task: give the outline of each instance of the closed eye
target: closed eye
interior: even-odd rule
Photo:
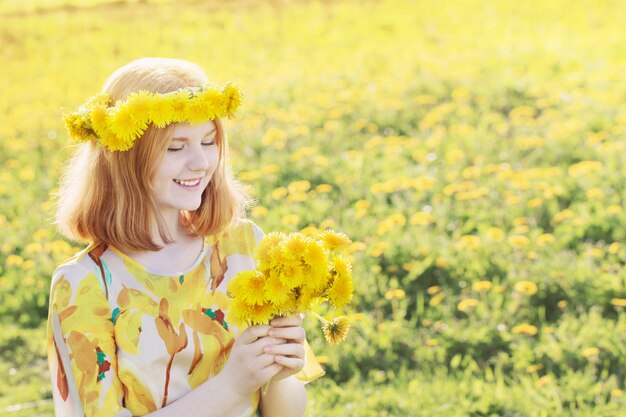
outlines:
[[[168,147],[167,151],[170,152],[177,152],[182,150],[186,147],[185,146],[183,143],[182,145],[175,147]],[[212,146],[216,144],[214,139],[210,141],[201,143],[202,146]]]

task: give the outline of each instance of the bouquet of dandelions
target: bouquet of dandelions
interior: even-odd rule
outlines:
[[[353,291],[351,264],[340,252],[352,242],[345,234],[327,230],[315,238],[299,233],[286,234],[277,232],[270,233],[263,237],[256,248],[254,256],[257,263],[256,270],[241,272],[235,275],[228,285],[228,290],[233,298],[230,310],[231,320],[237,325],[254,325],[267,324],[276,316],[291,316],[308,311],[322,322],[322,330],[326,340],[332,344],[337,344],[345,339],[350,327],[350,320],[344,316],[328,320],[310,310],[313,306],[322,302],[330,302],[336,309],[341,309],[351,302]]]

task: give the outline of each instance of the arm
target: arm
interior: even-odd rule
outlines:
[[[269,387],[267,394],[262,396],[261,405],[261,409],[263,417],[299,417],[303,416],[306,408],[306,391],[303,383],[294,376],[291,376],[284,379],[276,381],[272,380]]]
[[[293,376],[303,369],[305,354],[304,343],[306,336],[304,330],[300,326],[303,319],[299,316],[288,318],[278,318],[271,321],[272,328],[269,333],[270,336],[283,338],[287,343],[267,345],[264,352],[274,355],[274,360],[284,368],[271,380],[267,393],[261,397],[260,409],[263,417],[303,417],[306,407],[306,392],[303,383]]]

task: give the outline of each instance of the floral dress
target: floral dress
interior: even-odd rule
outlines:
[[[243,220],[220,235],[207,238],[202,253],[191,267],[174,275],[163,275],[148,269],[112,246],[93,244],[57,268],[52,278],[48,327],[48,356],[56,416],[142,416],[170,404],[221,371],[239,330],[229,324],[228,310],[230,299],[226,291],[228,281],[238,272],[253,269],[255,265],[252,256],[254,248],[262,236],[261,230],[250,221]],[[306,343],[305,367],[296,377],[306,382],[316,379],[324,373]],[[250,396],[248,403],[232,413],[233,417],[255,415],[261,395],[257,392]]]

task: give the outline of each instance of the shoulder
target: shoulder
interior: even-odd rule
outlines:
[[[57,282],[63,279],[68,281],[71,283],[77,283],[90,276],[91,275],[95,276],[97,266],[90,257],[89,253],[97,247],[97,245],[91,244],[62,263],[56,268],[52,276],[52,286],[54,287]]]
[[[249,238],[253,240],[257,243],[263,237],[264,233],[260,227],[252,221],[248,219],[238,219],[221,233],[219,236],[220,240],[227,239],[241,239],[242,237]]]
[[[222,252],[222,256],[226,256],[230,254],[239,254],[251,256],[256,246],[264,234],[260,227],[250,220],[246,219],[239,219],[222,232],[209,238],[209,243],[214,246],[218,246]]]

